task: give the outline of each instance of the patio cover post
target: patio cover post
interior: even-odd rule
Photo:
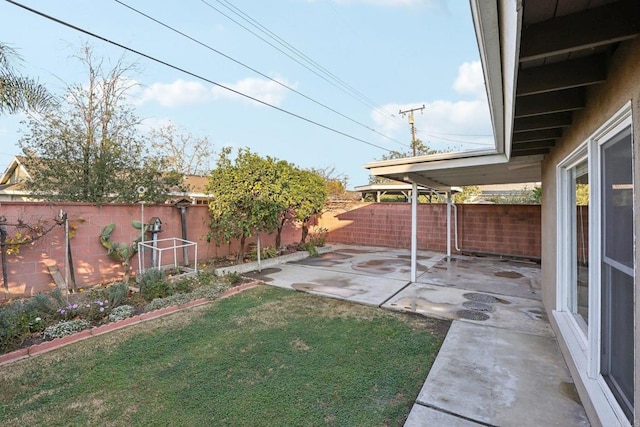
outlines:
[[[411,272],[411,282],[415,283],[417,279],[416,269],[417,259],[417,202],[418,196],[417,183],[412,180],[411,205]]]
[[[447,206],[446,211],[447,221],[446,219],[447,227],[447,258],[450,259],[451,255],[451,200],[451,192],[450,190],[446,192],[447,196]]]

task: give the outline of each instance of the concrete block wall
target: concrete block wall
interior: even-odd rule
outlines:
[[[524,257],[541,258],[541,210],[539,205],[458,205],[458,245],[462,250]],[[317,225],[329,229],[328,241],[338,243],[379,246],[398,248],[409,248],[411,241],[411,207],[409,203],[351,203],[332,205],[320,218]],[[446,251],[446,204],[419,204],[418,209],[418,249]],[[452,229],[452,249],[455,248],[454,234]]]
[[[123,276],[122,266],[108,257],[106,250],[100,243],[99,236],[103,228],[112,222],[117,225],[111,236],[111,241],[131,243],[138,237],[139,231],[131,226],[131,221],[141,221],[141,205],[118,204],[99,206],[83,203],[1,202],[0,214],[10,225],[20,220],[31,225],[43,220],[52,225],[61,209],[67,212],[70,223],[77,227],[70,242],[77,285],[81,287],[117,280]],[[64,250],[64,228],[56,225],[53,230],[31,245],[21,246],[18,254],[9,255],[7,259],[8,289],[0,293],[0,300],[25,295],[30,295],[51,289],[55,286],[48,269],[48,265],[56,265],[64,278],[66,274]],[[218,246],[213,242],[205,241],[211,225],[206,205],[192,205],[187,208],[187,239],[197,243],[199,262],[236,253],[239,247],[239,242]],[[170,205],[144,206],[144,219],[147,223],[151,217],[159,217],[162,222],[162,231],[157,238],[181,238],[181,227],[180,210]],[[282,234],[283,245],[300,241],[301,232],[296,226],[286,226]],[[261,234],[261,242],[263,246],[275,245],[275,235]],[[132,272],[138,268],[137,255],[132,261]],[[7,226],[9,236],[15,235],[16,227]],[[189,253],[193,260],[193,250]],[[255,237],[247,242],[255,241]]]

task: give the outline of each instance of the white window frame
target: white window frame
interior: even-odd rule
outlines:
[[[561,334],[602,425],[621,426],[630,426],[626,416],[600,373],[601,317],[601,234],[602,224],[600,208],[601,200],[601,152],[602,146],[626,127],[630,127],[633,142],[632,105],[630,100],[577,148],[558,164],[556,170],[557,216],[556,231],[557,236],[556,279],[556,309],[553,314]],[[586,333],[583,325],[569,309],[569,300],[573,277],[570,245],[575,244],[570,223],[573,210],[570,203],[573,199],[569,193],[571,175],[570,169],[585,159],[585,155],[588,160],[589,182],[589,318]]]

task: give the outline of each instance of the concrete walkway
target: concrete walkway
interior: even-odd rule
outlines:
[[[540,299],[539,266],[535,264],[497,259],[456,256],[450,261],[441,253],[420,251],[418,255],[418,283],[409,283],[409,252],[405,250],[335,245],[333,251],[317,257],[281,265],[248,275],[272,285],[394,310],[413,312],[427,316],[453,320],[452,325],[404,426],[588,426],[588,421],[554,337]]]

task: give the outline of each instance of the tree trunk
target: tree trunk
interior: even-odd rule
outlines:
[[[246,235],[244,234],[243,233],[240,239],[240,247],[237,258],[238,263],[242,263],[244,260],[245,251],[245,247]]]
[[[305,220],[304,222],[303,220],[302,227],[301,244],[304,244],[309,233],[308,220]]]

